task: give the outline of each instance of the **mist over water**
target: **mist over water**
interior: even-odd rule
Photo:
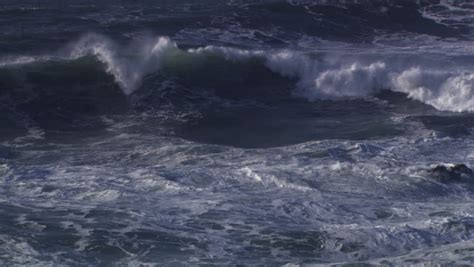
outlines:
[[[473,216],[474,162],[473,149],[474,106],[473,5],[466,1],[157,1],[20,1],[0,2],[0,265],[169,265],[342,264],[351,263],[397,265],[422,264],[472,265]]]

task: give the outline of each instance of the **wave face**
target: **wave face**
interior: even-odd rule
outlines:
[[[474,265],[472,254],[474,231],[474,140],[474,6],[470,1],[432,0],[310,0],[100,0],[59,1],[55,0],[1,0],[0,5],[0,265],[12,266],[101,265],[135,266],[256,265],[286,266],[293,265]]]

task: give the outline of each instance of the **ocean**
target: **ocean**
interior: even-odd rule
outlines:
[[[320,0],[173,0],[0,0],[0,266],[327,266],[474,265],[474,250],[474,156],[474,2],[451,0],[346,0],[342,1]]]

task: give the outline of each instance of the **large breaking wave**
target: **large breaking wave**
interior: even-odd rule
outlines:
[[[177,44],[167,37],[151,38],[144,38],[127,46],[122,46],[102,35],[88,34],[60,51],[51,55],[10,57],[0,60],[0,67],[4,70],[19,70],[32,65],[73,63],[84,58],[94,56],[103,66],[103,70],[112,77],[125,95],[130,95],[140,88],[146,76],[159,73],[189,77],[195,72],[208,74],[217,73],[231,77],[243,69],[264,68],[278,75],[295,81],[293,96],[303,97],[311,101],[318,99],[331,99],[364,98],[373,96],[383,90],[390,90],[404,93],[410,98],[426,103],[440,110],[460,112],[467,111],[474,111],[474,74],[469,69],[458,66],[454,67],[433,65],[422,58],[416,61],[416,55],[405,56],[410,60],[398,59],[386,55],[368,56],[361,55],[341,56],[334,52],[309,53],[287,50],[250,50],[228,47],[209,46],[185,49],[180,49]],[[243,65],[243,68],[225,68],[224,65]],[[236,81],[229,78],[229,83]],[[228,71],[223,73],[220,69]]]

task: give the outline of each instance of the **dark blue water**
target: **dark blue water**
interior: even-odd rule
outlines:
[[[347,264],[356,263],[380,265],[441,264],[449,265],[474,264],[474,177],[467,171],[456,173],[455,163],[474,167],[473,140],[474,112],[474,15],[474,5],[466,1],[188,1],[128,1],[52,1],[0,1],[0,265],[69,266],[116,265],[120,266],[263,265]]]

